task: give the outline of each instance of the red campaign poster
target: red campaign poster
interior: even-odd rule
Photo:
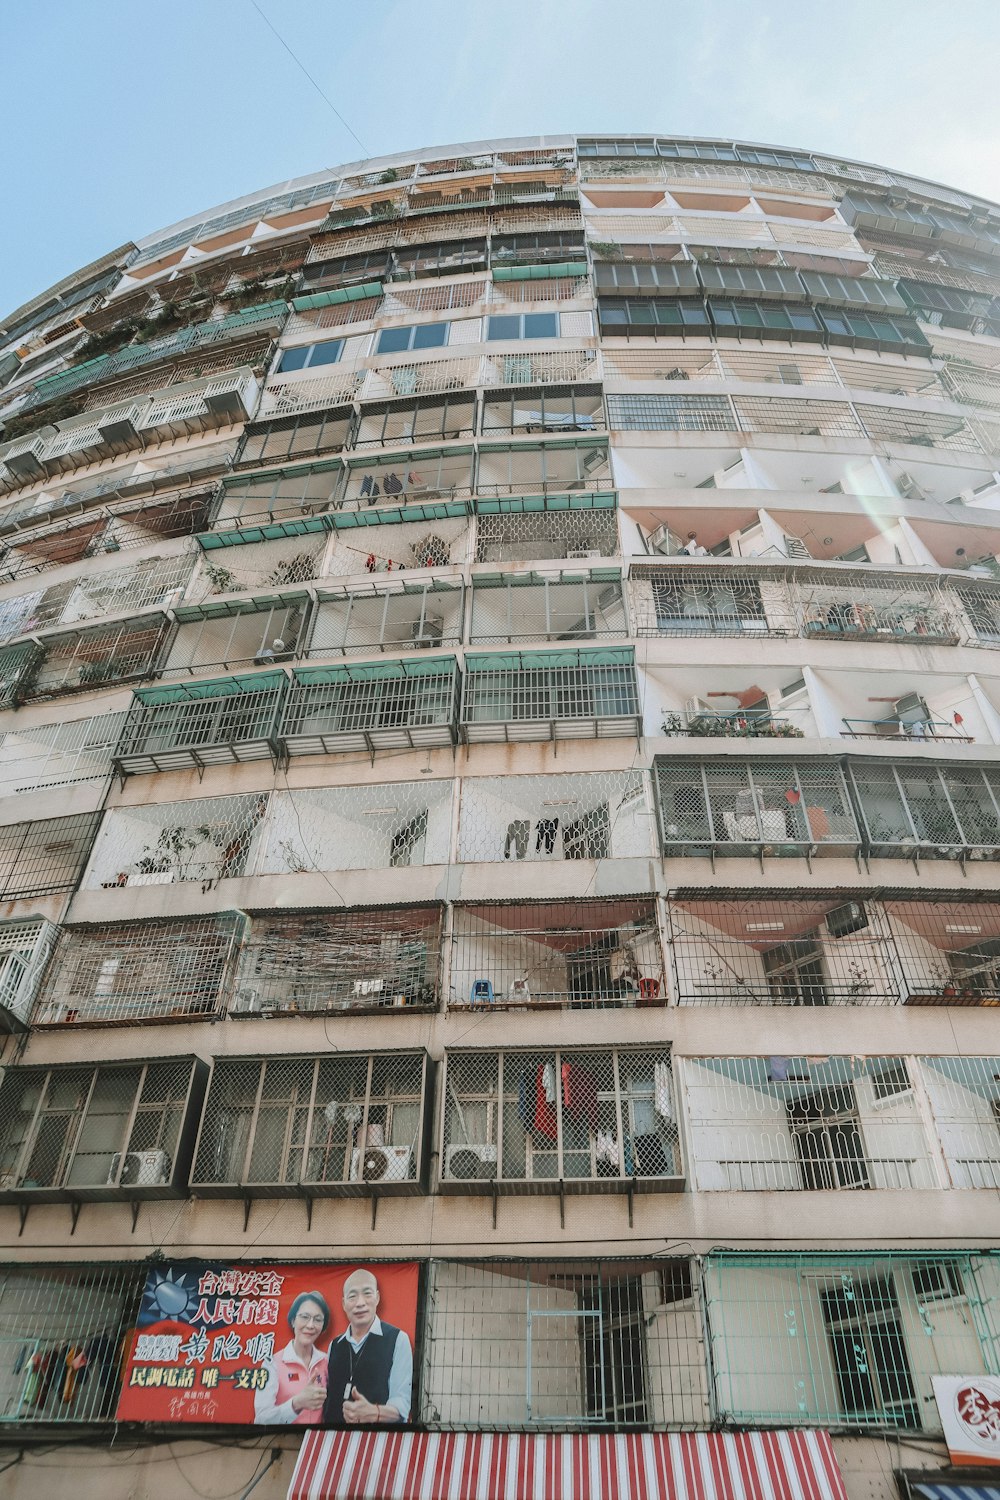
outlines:
[[[118,1421],[223,1423],[279,1427],[397,1425],[411,1421],[419,1266],[415,1263],[307,1265],[256,1265],[179,1262],[150,1268],[124,1372],[117,1414]]]

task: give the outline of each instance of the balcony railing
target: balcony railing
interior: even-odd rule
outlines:
[[[216,1060],[211,1077],[191,1181],[197,1195],[219,1197],[347,1196],[420,1193],[423,1177],[429,1091],[427,1054],[415,1052],[225,1059]]]
[[[10,900],[74,890],[91,849],[101,816],[95,812],[29,822],[10,823],[0,826],[0,899]]]
[[[456,645],[462,641],[464,594],[462,585],[426,580],[409,580],[403,576],[398,579],[346,590],[320,589],[308,654],[313,659],[346,656],[353,653],[416,651]],[[434,544],[425,532],[422,541],[428,555]],[[439,540],[440,550],[433,553],[447,560],[448,551]]]
[[[20,1033],[26,1030],[31,1019],[39,984],[51,956],[58,932],[53,924],[43,919],[34,920],[0,923],[0,1031]]]
[[[191,1057],[163,1061],[10,1068],[0,1087],[0,1201],[21,1203],[113,1200],[125,1196],[146,1199],[177,1197],[185,1188],[194,1130],[204,1088],[205,1065]]]
[[[192,801],[122,807],[106,813],[85,881],[86,888],[110,890],[122,887],[165,885],[177,882],[199,882],[207,892],[217,881],[240,878],[254,867],[268,805],[267,794],[246,794],[223,797],[210,797]]]
[[[627,633],[620,568],[590,569],[582,574],[575,570],[485,575],[474,577],[470,641],[480,644],[512,644],[533,639],[560,641],[602,639],[624,639]]]
[[[452,1050],[447,1053],[441,1147],[441,1191],[474,1194],[498,1191],[527,1193],[663,1191],[681,1191],[683,1182],[669,1045],[653,1049],[597,1048],[593,1049],[473,1051]]]
[[[115,758],[115,768],[122,776],[180,769],[278,758],[277,721],[287,680],[281,672],[268,672],[239,678],[181,683],[137,690]]]
[[[785,636],[799,633],[788,582],[765,567],[752,573],[731,568],[711,568],[699,562],[691,569],[689,558],[675,569],[632,567],[631,602],[638,636],[740,636],[744,637]]]
[[[150,614],[134,620],[46,637],[36,650],[34,660],[20,676],[15,691],[17,701],[26,702],[104,687],[151,676],[168,628],[167,618],[161,614]]]
[[[464,779],[462,784],[458,845],[459,862],[506,862],[624,858],[648,858],[652,851],[651,820],[646,778],[639,772],[602,772],[578,774]]]
[[[388,749],[437,747],[454,744],[459,671],[453,657],[352,666],[346,665],[298,668],[282,714],[281,736],[291,755],[323,754],[359,750],[371,752]]]
[[[941,721],[930,718],[922,718],[904,721],[896,718],[878,719],[864,719],[844,718],[844,737],[855,739],[891,739],[921,742],[928,740],[951,740],[966,743],[973,743],[973,736],[963,733],[961,725],[950,721]]]
[[[928,896],[924,901],[893,899],[886,903],[886,911],[899,961],[902,996],[908,1004],[926,1006],[1000,1006],[1000,922],[989,898]]]
[[[180,599],[192,570],[190,557],[144,560],[129,568],[94,571],[80,578],[50,588],[0,600],[0,642],[59,624],[67,624],[159,605],[167,606]]]
[[[469,743],[500,742],[510,743],[588,737],[605,738],[640,735],[641,719],[633,654],[629,647],[591,651],[565,650],[529,653],[466,656],[461,716],[463,738]]]
[[[478,498],[474,503],[477,520],[475,561],[497,563],[561,559],[585,562],[620,556],[616,494],[610,492],[508,496],[494,499]]]
[[[756,738],[802,738],[805,732],[791,718],[749,711],[685,711],[668,711],[663,718],[662,733],[666,736],[751,739]]]
[[[852,762],[848,773],[869,848],[876,856],[939,859],[1000,859],[1000,774],[991,767],[961,767],[931,766],[915,762]]]

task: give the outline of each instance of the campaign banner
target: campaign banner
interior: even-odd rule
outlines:
[[[953,1465],[1000,1466],[1000,1380],[986,1376],[933,1376],[932,1383],[946,1442]]]
[[[179,1262],[150,1268],[125,1366],[117,1421],[218,1423],[283,1427],[399,1426],[413,1420],[413,1374],[419,1270],[416,1262],[383,1264],[271,1265]]]

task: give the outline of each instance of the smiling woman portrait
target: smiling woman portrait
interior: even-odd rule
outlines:
[[[330,1322],[330,1310],[321,1293],[309,1291],[296,1296],[288,1312],[288,1322],[292,1332],[291,1341],[267,1362],[267,1385],[255,1395],[255,1425],[299,1424],[315,1424],[321,1421],[327,1393],[328,1354],[318,1348],[319,1341],[325,1334]]]

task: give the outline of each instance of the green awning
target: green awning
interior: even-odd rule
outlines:
[[[278,522],[271,522],[261,525],[234,528],[229,530],[196,534],[196,539],[203,551],[221,548],[233,547],[329,530],[331,517],[325,514]]]
[[[292,299],[291,307],[297,312],[334,305],[380,297],[384,294],[383,283],[375,281]]]
[[[300,590],[293,593],[270,592],[259,595],[253,593],[243,594],[237,599],[215,601],[211,600],[196,604],[178,606],[174,611],[175,619],[181,623],[261,612],[272,609],[306,604],[309,597],[306,592]]]
[[[235,696],[239,694],[272,691],[282,688],[287,679],[283,673],[273,671],[247,675],[230,676],[218,679],[190,681],[159,685],[135,690],[134,699],[146,707],[184,701]]]
[[[343,468],[339,458],[330,460],[296,465],[284,465],[247,475],[232,475],[222,481],[226,495],[241,484],[249,488],[272,482],[277,479],[293,478],[314,473],[320,473]]]
[[[406,450],[392,454],[386,457],[370,455],[349,459],[348,464],[349,471],[380,468],[402,468],[410,470],[418,467],[420,463],[444,457],[470,455],[474,451],[471,445],[467,446],[463,446],[422,450]]]
[[[431,660],[402,660],[377,662],[361,665],[346,664],[299,668],[294,671],[295,684],[303,686],[342,682],[354,682],[405,677],[450,676],[456,668],[456,659],[450,656]]]
[[[574,668],[624,666],[634,666],[634,656],[632,647],[568,649],[531,652],[502,652],[486,655],[466,655],[465,666],[467,671],[522,671],[557,668]]]
[[[573,438],[554,441],[545,441],[546,452],[555,449],[573,449],[603,447],[608,447],[608,437],[606,431],[596,435],[578,435]],[[526,446],[505,443],[480,444],[480,453],[503,453],[532,451]],[[453,449],[448,451],[462,451]]]
[[[71,378],[75,380],[85,371],[96,372],[98,368],[104,366],[114,356],[108,355],[101,355],[89,360],[73,365],[69,369],[38,379],[35,383],[35,390],[39,392],[57,389],[60,383],[65,383]]]
[[[442,501],[409,504],[404,507],[381,507],[355,511],[342,511],[333,513],[323,518],[331,529],[337,530],[413,522],[420,522],[467,516],[471,510],[471,501]]]
[[[581,492],[570,494],[510,496],[477,499],[474,503],[475,513],[479,515],[512,514],[547,511],[588,510],[614,510],[617,505],[617,495],[613,492]]]
[[[563,262],[552,264],[538,264],[495,267],[493,271],[493,280],[501,282],[506,281],[535,280],[563,277],[580,277],[588,275],[588,266],[586,260]]]
[[[472,582],[474,589],[491,589],[508,586],[515,588],[541,585],[547,582],[551,584],[589,582],[593,583],[602,582],[620,581],[622,573],[620,568],[553,570],[552,574],[535,571],[512,573],[487,573],[474,575]]]

